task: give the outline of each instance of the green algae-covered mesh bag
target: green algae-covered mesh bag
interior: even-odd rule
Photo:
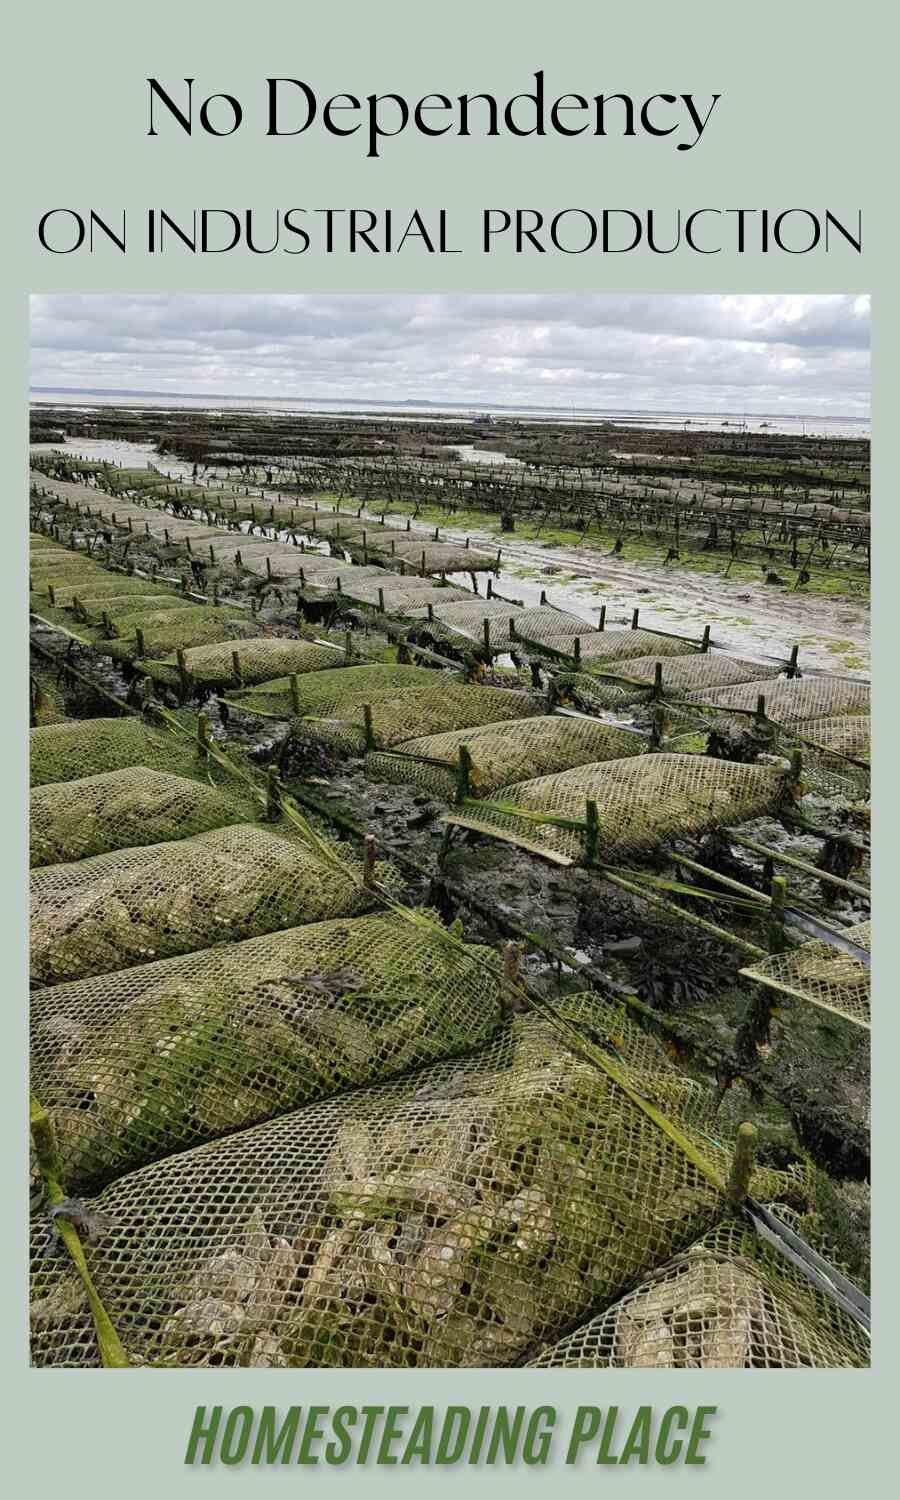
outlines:
[[[871,975],[869,967],[862,958],[824,941],[812,940],[801,944],[792,951],[771,956],[741,970],[741,974],[773,990],[786,994],[841,1016],[868,1030],[871,1025]],[[871,951],[871,923],[867,921],[843,930],[843,935],[867,953]]]
[[[259,628],[248,611],[235,607],[194,605],[175,610],[153,611],[120,616],[114,624],[120,638],[103,642],[98,649],[118,660],[132,660],[137,656],[162,657],[182,648],[255,636]]]
[[[532,1368],[647,1369],[778,1369],[862,1367],[869,1365],[869,1341],[860,1326],[796,1269],[782,1254],[759,1238],[751,1227],[734,1218],[724,1222],[614,1305],[529,1361]],[[775,1213],[788,1217],[777,1205]]]
[[[75,600],[89,600],[92,606],[92,614],[102,617],[102,607],[97,602],[106,597],[134,596],[139,600],[141,596],[152,594],[157,583],[148,576],[133,576],[104,570],[101,577],[80,583],[71,582],[54,586],[54,599],[57,605],[67,608],[72,607]],[[185,602],[183,597],[174,596],[180,609]],[[134,606],[134,613],[142,607],[137,601]]]
[[[463,787],[469,796],[487,797],[518,774],[548,774],[579,765],[641,753],[647,742],[634,732],[591,719],[560,715],[527,718],[505,723],[455,730],[403,742],[392,751],[370,753],[366,761],[366,773],[375,780],[414,785],[443,797],[455,798]],[[459,753],[469,751],[470,765],[462,765]]]
[[[530,625],[528,635],[521,633],[516,618],[514,641],[519,639],[524,646],[534,646],[553,655],[592,664],[602,662],[621,661],[653,654],[655,659],[682,656],[697,652],[697,646],[679,638],[641,629],[591,631],[585,626],[583,632],[572,634],[548,633],[545,625]]]
[[[426,578],[409,576],[405,578],[389,573],[361,580],[348,573],[341,573],[341,596],[346,595],[348,600],[355,601],[402,615],[408,610],[422,607],[440,600],[466,598],[466,591],[457,587],[440,585]],[[319,581],[315,579],[313,586],[319,586]]]
[[[487,644],[490,652],[509,652],[511,643],[510,623],[531,613],[523,608],[495,598],[481,598],[472,602],[471,600],[448,603],[442,599],[417,607],[411,611],[420,623],[412,634],[451,641],[461,637],[481,646],[485,644],[485,621],[488,625]]]
[[[177,841],[118,851],[67,864],[42,867],[31,875],[31,979],[38,984],[60,983],[302,923],[365,910],[374,904],[374,893],[362,883],[360,867],[347,856],[328,860],[286,827],[238,824]],[[389,875],[384,866],[375,868],[380,877]]]
[[[132,716],[120,718],[98,718],[36,727],[30,732],[30,767],[32,788],[134,766],[170,771],[177,775],[195,777],[209,783],[229,783],[233,778],[204,755],[195,739],[169,729],[152,727],[141,719]]]
[[[709,1099],[618,1011],[589,996],[566,1001],[566,1015],[605,1037],[628,1084],[678,1124],[685,1150],[608,1073],[569,1050],[552,1023],[519,1016],[477,1052],[422,1069],[395,1082],[346,1093],[121,1177],[86,1205],[102,1227],[85,1252],[91,1276],[132,1361],[166,1366],[439,1367],[511,1365],[628,1290],[721,1219],[723,1197],[687,1153],[696,1147],[725,1171],[727,1154],[696,1133],[690,1121],[709,1122]],[[98,1362],[78,1273],[61,1256],[48,1254],[46,1218],[35,1216],[31,1312],[34,1363],[71,1366]],[[784,1198],[790,1192],[785,1174],[759,1172],[752,1182],[756,1196]]]
[[[432,668],[379,663],[370,665],[342,667],[306,675],[298,685],[299,693],[295,705],[290,677],[277,678],[243,692],[229,692],[222,700],[230,709],[288,720],[295,715],[340,716],[343,711],[367,703],[373,704],[383,697],[392,696],[400,689],[427,686],[435,682],[436,674]],[[446,682],[448,678],[438,677],[439,682]]]
[[[67,1191],[81,1193],[145,1163],[264,1120],[305,1103],[454,1054],[483,1042],[500,1021],[500,966],[492,950],[452,943],[425,924],[390,915],[322,922],[36,992],[32,998],[32,1085],[55,1125]]]
[[[30,721],[32,727],[62,723],[67,719],[65,694],[60,673],[53,665],[31,652],[29,668],[29,689]]]
[[[621,678],[651,688],[655,685],[657,665],[661,668],[661,685],[663,693],[675,697],[706,687],[715,688],[775,677],[785,669],[778,663],[766,666],[718,653],[695,653],[690,655],[662,658],[652,655],[625,659],[619,669]]]
[[[146,611],[156,615],[165,610],[180,610],[186,607],[185,596],[174,593],[153,593],[154,585],[148,580],[145,584],[145,592],[140,594],[121,593],[109,596],[101,595],[95,596],[91,588],[87,588],[83,595],[75,595],[70,606],[77,619],[93,625],[101,625],[106,617],[114,629],[120,617]]]
[[[49,589],[58,583],[62,585],[81,585],[87,587],[94,581],[99,582],[110,575],[101,565],[85,557],[81,558],[70,555],[69,559],[64,561],[42,563],[32,560],[29,570],[32,590],[36,593],[49,596]]]
[[[707,702],[720,711],[733,708],[752,713],[756,711],[758,698],[765,697],[765,716],[775,723],[785,726],[800,726],[807,720],[839,715],[868,713],[870,704],[870,683],[843,678],[805,677],[775,682],[762,679],[741,685],[693,693],[688,696],[695,702]]]
[[[869,763],[871,726],[868,714],[861,712],[805,720],[797,733],[803,742],[820,749],[832,752],[834,756],[846,756]]]
[[[432,672],[430,684],[383,697],[369,705],[371,712],[367,725],[366,704],[335,710],[333,714],[293,719],[292,730],[296,735],[309,737],[350,753],[359,752],[366,748],[388,748],[406,740],[447,730],[494,724],[532,717],[537,704],[533,696],[521,691],[455,682]]]
[[[252,820],[260,808],[246,788],[217,786],[139,766],[34,788],[30,800],[30,862],[32,867],[70,862],[121,849],[182,838],[229,824]]]
[[[561,865],[585,858],[587,801],[595,802],[598,816],[596,859],[614,861],[648,853],[673,837],[696,837],[722,826],[773,812],[791,795],[789,774],[777,767],[742,764],[679,753],[649,753],[512,784],[500,789],[493,800],[454,809],[445,817],[447,823],[475,830],[532,850]]]
[[[216,643],[184,650],[184,670],[189,680],[197,685],[220,686],[264,683],[283,674],[300,674],[336,668],[346,657],[343,648],[323,642],[255,636],[239,642]],[[176,659],[155,662],[136,661],[138,670],[167,685],[178,686],[181,682],[181,666]]]

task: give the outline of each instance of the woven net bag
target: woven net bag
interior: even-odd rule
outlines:
[[[54,1122],[68,1191],[82,1192],[133,1168],[329,1095],[452,1055],[482,1042],[500,1022],[498,961],[492,950],[448,943],[422,923],[393,915],[327,921],[36,992],[31,999],[32,1085]]]
[[[719,1221],[723,1199],[680,1142],[715,1158],[718,1149],[693,1128],[698,1117],[708,1123],[708,1101],[643,1034],[602,1003],[584,998],[567,1002],[567,1014],[614,1047],[621,1076],[677,1124],[678,1143],[608,1074],[570,1050],[550,1023],[531,1017],[517,1019],[479,1051],[417,1071],[402,1080],[338,1096],[121,1177],[87,1205],[103,1227],[85,1252],[95,1285],[133,1361],[169,1366],[442,1367],[511,1365],[628,1289]],[[31,1308],[34,1363],[73,1366],[97,1363],[92,1327],[76,1272],[61,1256],[48,1255],[46,1220],[35,1220]],[[753,1179],[756,1195],[783,1197],[788,1190],[784,1174],[761,1172]]]
[[[118,660],[132,660],[136,657],[163,657],[178,649],[256,636],[258,628],[247,611],[229,607],[195,606],[188,605],[181,609],[132,614],[120,617],[115,621],[119,639],[102,642],[100,650]],[[137,633],[142,631],[143,647]]]
[[[184,667],[190,682],[202,686],[220,686],[265,683],[284,674],[298,674],[333,669],[346,658],[342,648],[325,643],[284,638],[255,636],[235,642],[218,643],[190,648],[184,652]],[[158,662],[139,660],[136,664],[138,670],[160,682],[177,687],[181,680],[181,668],[176,658]]]
[[[595,801],[599,818],[597,858],[616,861],[648,853],[672,838],[698,837],[721,826],[740,822],[776,810],[789,794],[787,774],[777,768],[720,761],[689,754],[652,753],[521,782],[499,789],[495,801],[453,809],[444,820],[449,824],[469,828],[527,848],[563,865],[585,857],[586,802]]]
[[[90,719],[37,727],[30,732],[30,767],[32,788],[56,782],[66,782],[107,771],[139,766],[172,772],[177,775],[198,778],[210,783],[229,784],[233,778],[203,754],[196,741],[171,729],[153,727],[136,717]]]
[[[287,829],[240,823],[177,841],[123,850],[35,871],[31,878],[31,977],[37,984],[55,984],[195,950],[219,941],[233,941],[297,924],[367,910],[375,897],[362,883],[359,868],[350,858],[327,860]],[[385,878],[389,874],[382,865],[377,872]]]
[[[158,770],[137,766],[34,788],[30,800],[30,861],[32,868],[75,861],[121,849],[164,842],[250,819],[257,813],[253,797],[240,784],[215,786]]]
[[[869,1342],[860,1327],[751,1228],[734,1219],[721,1224],[626,1297],[531,1360],[532,1368],[643,1369],[801,1369],[861,1368],[869,1364]]]
[[[294,708],[290,678],[277,678],[244,692],[229,692],[222,700],[230,709],[289,720],[298,711],[300,716],[317,715],[336,715],[365,703],[375,704],[380,698],[394,695],[398,690],[427,686],[435,682],[435,672],[430,668],[388,664],[375,664],[320,671],[306,676],[299,684],[299,698]]]
[[[589,719],[561,715],[527,718],[501,724],[485,725],[423,737],[401,743],[391,752],[374,752],[366,758],[366,771],[371,778],[397,784],[410,784],[452,800],[460,790],[460,750],[465,747],[472,755],[465,786],[471,796],[488,796],[523,773],[550,774],[576,766],[641,753],[647,743],[635,733]]]

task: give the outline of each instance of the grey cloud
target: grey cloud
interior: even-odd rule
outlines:
[[[607,407],[767,411],[856,416],[868,415],[870,308],[865,296],[714,296],[519,294],[499,295],[169,296],[47,295],[32,298],[32,383],[38,385],[208,394],[370,400],[412,399]]]

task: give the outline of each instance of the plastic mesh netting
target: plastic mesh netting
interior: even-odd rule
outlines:
[[[870,968],[859,959],[824,941],[810,941],[789,953],[776,955],[741,970],[742,974],[770,988],[795,997],[844,1017],[865,1028],[870,1028]],[[844,935],[858,946],[869,952],[871,943],[871,924],[867,922],[845,930]]]
[[[750,1228],[735,1220],[722,1223],[622,1300],[530,1361],[532,1368],[724,1369],[776,1369],[866,1367],[869,1363],[869,1341],[858,1325]]]
[[[584,764],[641,753],[647,742],[635,733],[589,719],[565,716],[539,716],[496,725],[485,725],[428,736],[399,744],[394,752],[374,752],[367,757],[366,770],[373,779],[419,786],[440,796],[454,798],[461,789],[459,757],[461,746],[469,749],[472,763],[465,778],[466,791],[473,796],[488,796],[516,776],[526,773],[548,774]]]
[[[596,631],[574,635],[554,635],[546,638],[535,634],[523,637],[524,643],[535,645],[551,654],[589,664],[623,661],[652,654],[654,659],[678,657],[698,652],[698,647],[678,638],[659,634],[642,629]],[[518,620],[515,633],[519,634]]]
[[[776,677],[784,669],[779,665],[762,666],[758,663],[733,658],[722,654],[698,653],[690,655],[668,657],[661,661],[659,656],[650,655],[626,660],[621,669],[621,676],[629,681],[652,687],[655,681],[657,664],[662,665],[662,691],[675,696],[701,688],[714,688]]]
[[[231,778],[221,773],[216,765],[201,753],[199,745],[189,737],[170,730],[152,728],[139,718],[99,718],[34,728],[30,735],[31,787],[61,782],[131,766],[143,766],[210,781],[228,782]]]
[[[83,596],[78,594],[72,601],[72,607],[77,617],[91,624],[101,624],[105,615],[115,624],[119,617],[148,612],[158,614],[162,611],[185,608],[185,598],[174,593],[154,594],[148,584],[148,592],[141,594],[121,594],[95,597],[88,588]]]
[[[218,643],[187,649],[184,654],[184,666],[190,680],[199,685],[224,686],[228,684],[263,683],[284,673],[297,674],[332,669],[346,656],[342,648],[325,643],[284,638],[251,637],[237,642]],[[176,660],[156,662],[139,660],[135,665],[141,671],[161,682],[176,685],[180,682],[180,667]]]
[[[466,602],[448,603],[439,600],[427,601],[425,607],[416,607],[414,612],[418,619],[426,621],[429,603],[432,613],[427,625],[428,633],[436,632],[449,638],[461,636],[482,645],[484,641],[484,622],[488,620],[488,635],[489,647],[492,652],[504,652],[510,649],[510,619],[515,620],[526,613],[522,608],[494,598]]]
[[[131,660],[137,655],[148,657],[160,657],[182,648],[252,637],[258,632],[258,626],[248,612],[226,607],[188,606],[183,609],[141,613],[119,617],[115,623],[119,639],[103,642],[99,649],[116,659]],[[144,648],[141,652],[137,630],[142,632]]]
[[[233,823],[245,822],[256,814],[252,797],[234,787],[227,790],[198,781],[139,766],[34,788],[30,800],[30,862],[32,867],[70,862],[120,849],[178,839]]]
[[[246,691],[229,693],[222,699],[230,708],[256,714],[288,719],[297,712],[301,715],[318,715],[335,714],[365,703],[373,704],[383,697],[391,697],[399,690],[432,685],[436,675],[431,668],[389,664],[373,664],[322,671],[307,675],[299,684],[299,696],[297,710],[293,706],[291,683],[288,677],[276,679]]]
[[[147,577],[139,576],[130,576],[123,573],[110,574],[107,570],[97,574],[96,582],[92,577],[89,583],[70,583],[54,587],[54,598],[57,605],[64,607],[72,606],[75,597],[80,600],[89,599],[94,607],[104,597],[121,597],[127,595],[143,596],[153,592],[153,581]],[[179,600],[179,606],[183,604],[183,600]]]
[[[366,700],[352,706],[345,704],[328,714],[292,720],[294,734],[309,736],[340,749],[351,751],[388,748],[407,740],[453,728],[462,729],[532,717],[536,704],[532,696],[520,691],[454,682],[432,672],[430,684],[384,696],[367,706],[371,708],[370,725],[366,726]]]
[[[31,977],[36,984],[56,984],[202,948],[221,941],[233,941],[294,925],[367,910],[375,899],[349,858],[327,861],[287,829],[240,823],[178,841],[116,851],[77,862],[40,868],[30,877]]]
[[[804,720],[841,715],[868,712],[870,703],[870,687],[868,682],[826,677],[805,677],[775,682],[763,678],[741,685],[692,693],[688,695],[696,702],[707,702],[718,709],[736,708],[754,713],[759,695],[765,697],[765,714],[768,719],[783,726],[800,725]]]
[[[783,670],[778,664],[768,667],[718,654],[696,652],[687,655],[661,658],[658,654],[625,659],[613,674],[613,663],[608,675],[603,675],[602,663],[592,671],[560,673],[557,684],[563,695],[593,710],[613,709],[647,700],[655,686],[657,665],[662,668],[661,689],[663,698],[679,698],[702,687],[709,689],[777,675]],[[692,717],[699,727],[703,723],[698,711]]]
[[[868,762],[870,758],[870,720],[867,714],[862,712],[803,721],[801,734],[803,741],[841,755]]]
[[[344,1094],[121,1177],[88,1204],[104,1226],[85,1252],[94,1283],[133,1361],[176,1366],[426,1367],[508,1365],[622,1292],[719,1221],[721,1196],[687,1154],[605,1071],[578,1058],[545,1021],[519,1017],[477,1053],[431,1066],[397,1082]],[[664,1110],[707,1159],[718,1151],[688,1123],[707,1116],[705,1095],[677,1071],[654,1042],[601,1002],[583,997],[565,1002],[568,1015],[607,1036],[629,1085]],[[46,1250],[46,1220],[35,1221],[31,1305],[34,1363],[73,1366],[98,1362],[91,1323],[75,1268]],[[757,1173],[753,1185],[756,1195],[782,1198],[789,1191],[783,1173]]]
[[[377,544],[380,552],[390,561],[403,559],[409,567],[421,573],[494,571],[496,567],[496,556],[478,552],[462,543],[427,541],[420,536],[400,533],[395,541],[382,538]]]
[[[586,802],[596,801],[599,820],[597,856],[601,861],[645,854],[672,837],[696,837],[725,824],[735,823],[773,811],[789,793],[786,773],[773,767],[739,764],[687,754],[657,754],[653,753],[524,781],[501,788],[493,802],[456,808],[444,820],[532,850],[564,865],[585,857]]]
[[[537,606],[509,612],[514,619],[514,635],[519,637],[525,642],[554,644],[560,638],[571,640],[572,636],[591,633],[591,627],[588,622],[575,615],[547,606]]]
[[[402,578],[398,575],[386,573],[359,581],[348,572],[341,577],[341,590],[348,598],[374,606],[383,603],[385,609],[402,613],[408,608],[417,608],[436,601],[461,600],[471,597],[464,589],[432,582],[426,579],[412,577]]]
[[[33,727],[58,723],[66,721],[65,694],[59,673],[52,665],[40,659],[32,652],[30,656],[29,675],[30,722]]]
[[[82,1192],[127,1170],[334,1093],[451,1055],[482,1042],[500,1022],[498,961],[492,950],[447,943],[423,926],[395,915],[323,922],[42,991],[32,996],[32,1085],[55,1124],[67,1190]]]

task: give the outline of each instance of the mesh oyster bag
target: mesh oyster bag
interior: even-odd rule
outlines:
[[[802,944],[790,952],[776,955],[741,970],[741,974],[769,988],[789,995],[846,1018],[867,1029],[871,1027],[871,976],[869,966],[859,958],[824,941],[814,940]],[[845,930],[844,936],[869,953],[871,944],[871,923],[865,922]]]
[[[184,653],[184,668],[189,679],[197,685],[220,686],[264,683],[285,674],[300,674],[336,668],[346,657],[343,648],[326,643],[288,638],[254,636],[243,640],[188,648]],[[139,671],[166,685],[178,686],[181,680],[181,667],[176,659],[155,662],[140,660],[134,663]]]
[[[615,861],[646,854],[674,837],[693,837],[776,810],[790,794],[789,774],[775,767],[742,764],[677,753],[649,753],[512,784],[498,790],[495,801],[469,802],[445,815],[445,823],[475,830],[534,851],[559,864],[571,864],[586,856],[586,803],[595,801],[598,815],[597,859]]]
[[[264,1120],[305,1103],[481,1044],[500,1021],[500,967],[493,950],[443,942],[428,926],[390,915],[322,922],[33,993],[31,1005],[31,1082],[55,1126],[67,1191],[83,1192],[145,1163]]]
[[[30,889],[31,975],[34,984],[52,985],[287,927],[368,909],[376,897],[362,882],[359,868],[350,858],[326,860],[298,835],[269,826],[238,823],[178,841],[117,851],[68,864],[46,866],[32,873]],[[389,874],[383,865],[375,867],[382,879]]]
[[[36,727],[30,731],[30,783],[32,788],[58,782],[66,782],[107,771],[139,766],[168,771],[180,776],[195,777],[210,783],[230,784],[232,777],[221,772],[217,764],[203,754],[196,740],[169,729],[152,727],[137,717],[99,718]]]
[[[869,1365],[869,1341],[858,1325],[749,1227],[736,1219],[723,1222],[623,1299],[531,1360],[530,1368],[649,1369],[801,1369],[859,1368]]]
[[[395,694],[397,690],[426,686],[435,682],[435,673],[432,668],[378,663],[364,666],[350,666],[308,674],[299,684],[299,699],[294,707],[290,677],[276,678],[247,691],[227,693],[222,700],[230,709],[288,720],[295,715],[336,715],[365,703],[373,704],[383,697]]]
[[[865,711],[805,720],[802,725],[801,737],[804,742],[817,748],[831,752],[835,757],[846,756],[869,763],[870,757],[871,726],[869,718]]]
[[[71,607],[76,599],[83,600],[88,599],[95,608],[103,597],[144,596],[153,592],[154,581],[146,576],[118,573],[102,570],[97,577],[81,583],[72,582],[54,586],[54,602],[61,607]],[[178,599],[179,608],[183,606],[183,599]],[[140,604],[135,604],[135,611],[140,610]]]
[[[652,654],[654,659],[685,656],[699,651],[697,646],[679,638],[641,629],[582,631],[573,634],[547,633],[545,627],[521,629],[516,618],[513,636],[527,646],[533,646],[557,657],[592,664],[601,662],[622,661]]]
[[[117,639],[102,642],[98,649],[118,660],[132,660],[137,657],[162,657],[182,648],[252,637],[258,633],[258,626],[247,611],[236,608],[219,606],[188,605],[180,609],[131,614],[119,617],[116,621]]]
[[[534,716],[535,699],[527,693],[511,689],[466,684],[448,680],[433,672],[431,684],[380,697],[377,702],[343,706],[330,714],[292,719],[292,732],[349,753],[361,752],[367,748],[385,749],[409,739],[450,729],[501,723]],[[372,710],[367,724],[366,708]]]
[[[609,1037],[619,1074],[639,1097],[563,1043],[555,1027],[533,1016],[517,1018],[477,1052],[421,1069],[401,1080],[343,1094],[123,1176],[87,1203],[104,1228],[84,1250],[91,1276],[132,1361],[167,1366],[446,1367],[511,1365],[637,1283],[721,1219],[723,1197],[691,1155],[727,1157],[692,1124],[707,1119],[709,1100],[677,1071],[654,1042],[593,996],[566,1001],[567,1016]],[[46,1219],[35,1219],[31,1306],[33,1363],[70,1366],[98,1363],[93,1332],[77,1273],[61,1256],[48,1255]],[[756,1196],[784,1198],[789,1192],[784,1173],[757,1172],[752,1183]],[[645,1109],[651,1100],[678,1130],[675,1141]]]
[[[121,849],[179,839],[229,824],[252,820],[258,810],[251,795],[240,785],[217,786],[141,766],[137,766],[34,788],[30,800],[30,862],[32,867],[71,862]]]
[[[534,717],[446,732],[403,742],[390,752],[373,752],[367,756],[366,771],[371,778],[397,784],[411,784],[452,800],[463,788],[471,796],[487,796],[509,782],[510,778],[527,773],[550,774],[576,766],[641,753],[647,742],[636,733],[590,719],[559,715]],[[472,761],[466,770],[461,770],[460,750],[468,750]]]
[[[115,625],[120,617],[147,612],[156,615],[165,610],[179,610],[186,607],[185,596],[174,593],[153,593],[153,586],[148,579],[145,592],[140,594],[119,593],[107,596],[95,596],[90,588],[72,598],[71,607],[77,617],[89,624],[102,624],[105,616]]]
[[[41,659],[32,650],[29,665],[29,686],[30,720],[32,727],[61,723],[67,719],[65,691],[61,674],[53,665]]]
[[[741,685],[697,692],[688,695],[693,701],[709,705],[719,710],[737,709],[752,713],[756,711],[758,698],[765,698],[765,715],[772,722],[787,727],[799,726],[805,721],[838,715],[867,714],[870,706],[870,686],[868,682],[841,678],[817,677],[776,681],[761,679]]]

